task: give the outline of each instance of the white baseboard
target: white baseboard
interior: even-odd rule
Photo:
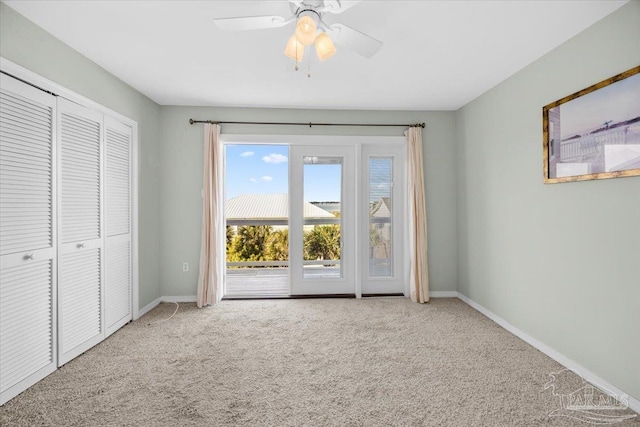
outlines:
[[[174,302],[179,303],[183,302],[185,303],[190,302],[194,302],[198,301],[196,295],[190,295],[186,296],[164,296],[160,297],[160,301],[163,302]]]
[[[162,296],[154,300],[140,309],[138,311],[138,316],[135,320],[140,318],[163,302],[174,302],[178,303],[185,302],[196,302],[196,296],[195,295],[191,296]]]
[[[640,400],[636,399],[598,376],[594,374],[581,365],[550,347],[527,334],[461,293],[457,292],[457,297],[464,302],[496,323],[508,331],[534,347],[567,368],[575,372],[587,381],[604,392],[612,396],[627,396],[629,404],[629,408],[640,414]]]
[[[432,298],[457,298],[458,296],[458,292],[454,291],[430,291],[429,293],[429,297]]]
[[[138,314],[136,318],[132,320],[136,320],[140,318],[150,311],[158,305],[160,304],[161,300],[161,298],[157,298],[151,302],[138,310]]]

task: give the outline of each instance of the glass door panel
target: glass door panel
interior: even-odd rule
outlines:
[[[342,243],[340,214],[343,164],[343,157],[304,156],[303,161],[303,250],[303,279],[339,278],[343,277],[340,259]]]
[[[369,228],[368,232],[369,238],[369,277],[393,277],[393,225],[392,221],[393,209],[393,157],[370,157],[369,162],[369,207],[368,212]]]

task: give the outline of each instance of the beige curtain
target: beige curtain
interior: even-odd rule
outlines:
[[[222,210],[222,194],[221,190],[222,176],[222,147],[220,141],[220,125],[206,124],[204,130],[204,165],[201,249],[197,295],[197,307],[212,305],[221,298],[221,290],[224,252],[221,248],[220,242],[225,240],[220,235],[220,223],[223,219]]]
[[[418,127],[411,127],[405,133],[408,145],[408,185],[409,219],[410,281],[410,287],[411,299],[415,302],[424,303],[429,301],[428,265],[427,260],[427,237],[424,180],[422,149],[422,129]]]

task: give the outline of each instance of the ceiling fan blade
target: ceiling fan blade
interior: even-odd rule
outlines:
[[[337,23],[328,26],[328,34],[334,42],[336,44],[344,47],[367,58],[370,58],[377,53],[384,43],[343,24]]]
[[[214,19],[214,22],[219,29],[226,31],[240,31],[273,28],[278,28],[284,26],[292,20],[279,16],[248,16],[246,17],[242,17],[222,18]]]
[[[323,12],[327,12],[335,14],[341,13],[349,9],[357,4],[361,2],[361,0],[324,0],[324,6],[320,10]]]

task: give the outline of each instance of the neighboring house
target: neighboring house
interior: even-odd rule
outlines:
[[[312,201],[311,204],[316,206],[328,212],[333,213],[338,213],[338,215],[341,211],[341,203],[337,201]]]
[[[387,197],[381,197],[375,202],[371,203],[370,212],[370,221],[369,234],[370,244],[369,248],[371,260],[377,260],[374,264],[380,264],[387,265],[392,254],[391,247],[392,238],[391,215],[391,198]]]
[[[227,225],[236,227],[246,225],[272,225],[276,229],[288,228],[289,219],[289,203],[288,194],[280,193],[275,194],[244,194],[233,198],[226,201],[226,217]],[[336,218],[333,214],[311,203],[304,202],[304,215],[305,221],[318,221]],[[305,225],[305,230],[309,227],[314,227],[311,225]]]

